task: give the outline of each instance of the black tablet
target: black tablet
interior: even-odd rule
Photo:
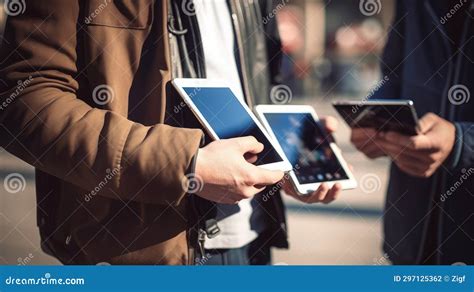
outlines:
[[[395,131],[407,135],[417,135],[419,132],[418,119],[412,100],[369,100],[367,101],[339,101],[333,102],[333,106],[340,115],[351,128],[373,128],[382,131]]]

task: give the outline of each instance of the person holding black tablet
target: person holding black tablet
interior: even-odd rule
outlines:
[[[474,254],[471,250],[474,238],[474,136],[474,102],[469,102],[474,82],[474,51],[472,39],[474,33],[472,15],[474,9],[470,0],[460,1],[417,1],[399,0],[397,4],[397,11],[384,53],[382,64],[382,72],[387,82],[373,95],[373,99],[412,99],[419,115],[419,133],[415,135],[403,134],[395,131],[383,132],[368,128],[353,129],[351,138],[355,146],[370,158],[388,156],[392,159],[384,220],[385,239],[384,249],[390,260],[395,264],[474,264]]]

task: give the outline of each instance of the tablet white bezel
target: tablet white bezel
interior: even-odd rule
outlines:
[[[172,84],[197,118],[198,120],[212,138],[216,140],[220,140],[217,134],[201,113],[190,97],[184,89],[185,87],[202,88],[228,88],[234,95],[256,124],[282,159],[283,161],[261,165],[257,166],[270,170],[288,171],[292,169],[291,164],[287,159],[283,151],[280,147],[279,143],[272,138],[243,100],[239,99],[231,88],[225,81],[221,80],[199,79],[178,78],[173,80],[172,79]]]
[[[276,136],[265,117],[265,113],[282,113],[286,114],[297,113],[307,113],[311,114],[315,121],[320,121],[313,107],[306,105],[259,105],[255,107],[257,115],[274,140],[278,141]],[[340,164],[347,175],[348,179],[333,181],[325,181],[331,187],[336,183],[340,183],[343,189],[352,189],[357,187],[357,182],[348,165],[342,155],[340,148],[334,142],[330,142],[330,146]],[[303,195],[316,191],[322,183],[300,184],[293,170],[290,174],[293,184],[299,193]]]

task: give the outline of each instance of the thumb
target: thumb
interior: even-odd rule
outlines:
[[[283,171],[273,170],[268,170],[257,166],[251,165],[252,170],[251,171],[253,179],[253,185],[263,186],[276,184],[278,182],[283,178],[285,174]]]
[[[335,118],[331,116],[325,116],[327,117],[322,117],[320,120],[325,129],[328,133],[332,133],[336,131],[338,127],[338,120]]]
[[[440,117],[433,113],[426,113],[419,121],[419,127],[422,134],[424,134],[429,131],[438,120],[439,118]]]

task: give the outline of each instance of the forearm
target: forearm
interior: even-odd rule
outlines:
[[[129,120],[123,115],[107,110],[92,107],[86,101],[87,90],[80,90],[80,83],[74,78],[79,74],[77,66],[79,57],[76,51],[80,34],[77,30],[80,8],[78,3],[60,0],[43,1],[29,0],[24,14],[8,18],[3,44],[0,53],[0,106],[0,145],[18,157],[43,171],[75,185],[89,192],[108,179],[107,186],[98,195],[157,204],[177,204],[184,195],[182,181],[194,155],[198,149],[202,134],[200,130],[174,128],[161,124],[146,126]]]

